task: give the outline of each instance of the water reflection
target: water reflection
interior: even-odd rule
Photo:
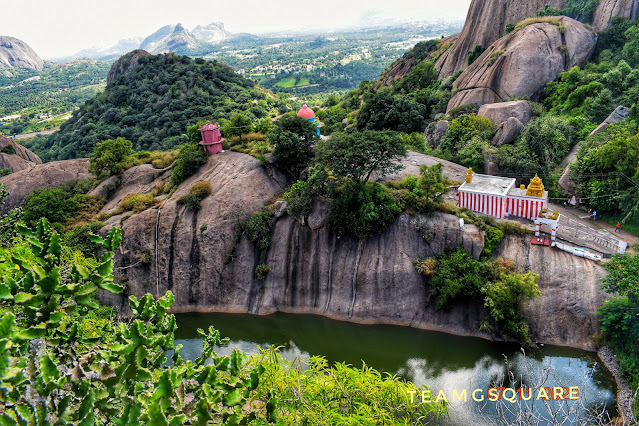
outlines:
[[[517,345],[502,344],[403,327],[377,325],[371,326],[329,320],[320,316],[278,314],[264,317],[245,315],[211,314],[176,314],[179,326],[175,343],[184,345],[181,353],[184,358],[194,359],[202,353],[202,345],[197,336],[197,329],[214,325],[222,335],[231,339],[229,346],[216,349],[218,353],[227,355],[236,348],[249,354],[259,353],[259,347],[280,346],[282,355],[289,360],[297,358],[307,359],[311,355],[324,355],[329,362],[344,362],[360,367],[363,362],[379,370],[402,376],[420,385],[425,384],[431,387],[435,397],[442,390],[450,403],[451,424],[495,424],[516,423],[516,416],[529,407],[533,414],[548,419],[557,411],[568,410],[566,424],[582,424],[585,410],[605,404],[614,411],[614,381],[592,353],[566,348],[545,346],[533,354],[523,354]],[[546,402],[534,399],[529,402],[501,402],[488,401],[487,388],[500,385],[517,389],[523,386],[538,387],[572,386],[579,388],[579,400],[566,403]],[[453,391],[461,392],[467,390],[467,402],[452,402]],[[472,392],[480,388],[476,396],[484,396],[484,401],[473,401]]]

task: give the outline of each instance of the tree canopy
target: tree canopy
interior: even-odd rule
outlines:
[[[381,177],[399,170],[403,167],[397,163],[406,153],[403,141],[397,134],[390,132],[363,131],[356,133],[334,133],[330,139],[322,141],[317,144],[317,160],[333,172],[335,176],[349,178],[363,182],[367,182],[375,171]]]

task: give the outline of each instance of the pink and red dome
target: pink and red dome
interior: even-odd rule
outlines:
[[[298,116],[303,118],[310,119],[315,117],[315,113],[305,104],[304,104],[297,114]]]

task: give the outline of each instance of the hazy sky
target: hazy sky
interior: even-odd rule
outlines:
[[[109,46],[121,39],[132,37],[146,37],[163,25],[181,23],[188,29],[215,21],[223,22],[229,32],[261,33],[280,30],[341,28],[370,22],[372,16],[405,19],[415,19],[445,17],[465,17],[471,0],[328,0],[320,1],[246,0],[209,1],[203,0],[106,0],[98,2],[94,0],[0,0],[0,35],[13,36],[26,42],[43,58],[48,59],[72,54],[92,46]]]

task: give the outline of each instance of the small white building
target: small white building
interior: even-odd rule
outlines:
[[[522,184],[519,188],[515,187],[516,180],[512,178],[493,176],[473,173],[469,167],[465,181],[458,189],[458,203],[460,207],[502,219],[508,216],[516,216],[534,220],[538,217],[540,212],[548,207],[548,192],[544,190],[543,181],[536,175],[527,187]]]

